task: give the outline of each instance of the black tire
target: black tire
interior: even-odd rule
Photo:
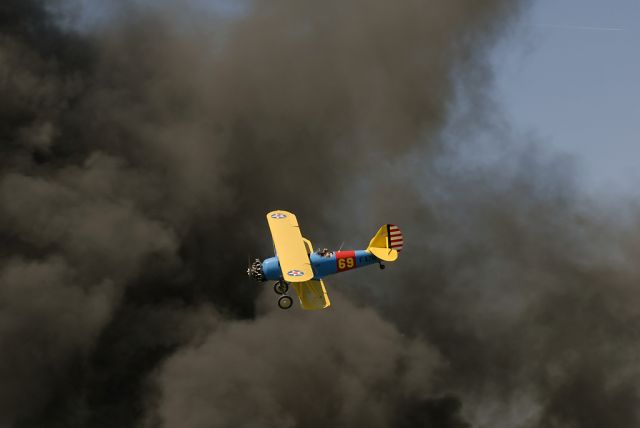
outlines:
[[[279,281],[274,284],[274,292],[279,295],[283,295],[287,293],[289,287],[287,283],[283,281]]]
[[[278,299],[278,305],[281,309],[286,310],[292,307],[293,303],[293,300],[290,296],[284,295]]]
[[[386,266],[384,264],[380,264],[380,268],[381,270],[385,269]]]

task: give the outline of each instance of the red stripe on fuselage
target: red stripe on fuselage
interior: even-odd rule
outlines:
[[[356,262],[355,251],[338,251],[334,254],[336,255],[337,271],[340,272],[352,269],[356,267]]]

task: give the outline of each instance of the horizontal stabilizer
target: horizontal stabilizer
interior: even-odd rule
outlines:
[[[383,248],[371,247],[367,249],[375,256],[383,261],[392,262],[398,259],[398,253],[395,249]]]

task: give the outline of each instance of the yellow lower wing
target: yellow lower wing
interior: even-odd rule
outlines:
[[[299,298],[302,308],[308,310],[317,310],[326,308],[330,306],[330,301],[326,289],[322,280],[311,280],[311,281],[292,283],[293,286]]]
[[[280,266],[284,280],[288,282],[303,282],[311,280],[314,275],[304,241],[295,215],[286,211],[279,210],[268,213],[266,217],[269,225]]]

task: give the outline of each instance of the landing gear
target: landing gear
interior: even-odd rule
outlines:
[[[285,294],[289,291],[289,286],[287,282],[282,279],[274,284],[274,289],[275,293],[281,296],[278,300],[278,306],[284,310],[289,309],[293,305],[293,301],[291,297]]]
[[[379,266],[381,270],[385,269],[386,266],[384,264],[380,263]]]
[[[291,308],[293,301],[291,297],[286,295],[284,295],[280,297],[278,301],[278,305],[281,309],[285,310]]]
[[[288,292],[289,287],[287,283],[283,281],[279,281],[274,284],[274,289],[275,293],[280,295],[284,295]]]

